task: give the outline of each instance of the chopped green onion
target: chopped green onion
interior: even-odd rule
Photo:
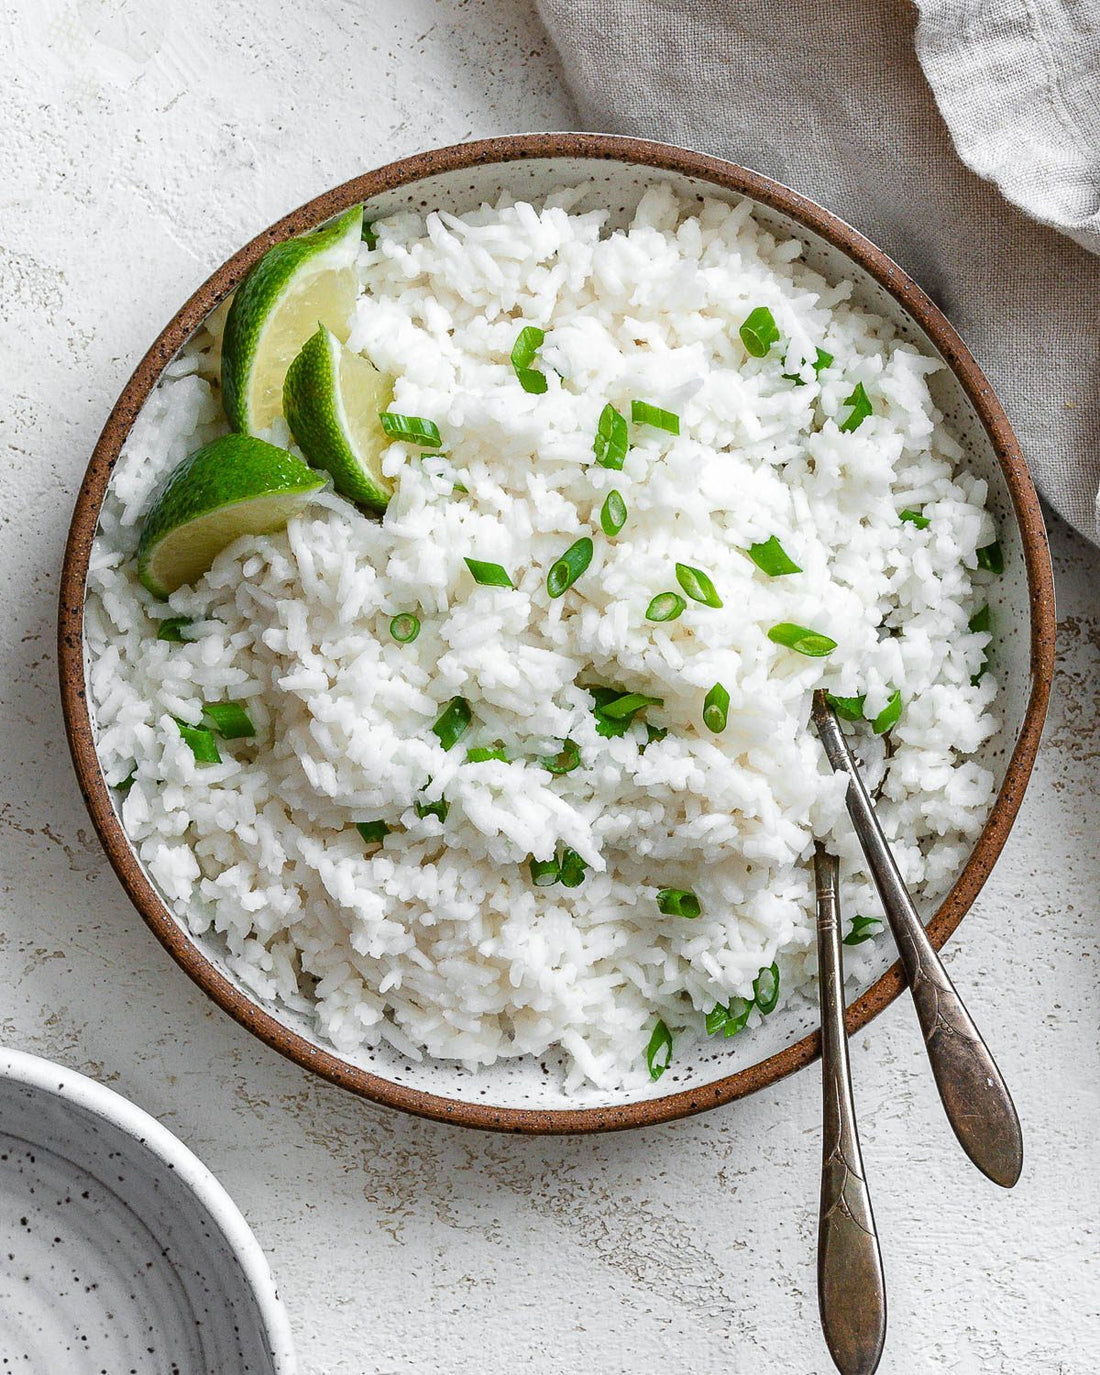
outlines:
[[[990,544],[981,548],[976,551],[978,567],[997,575],[1003,574],[1004,564],[1003,549],[998,539]]]
[[[726,1037],[731,1037],[741,1031],[747,1023],[754,1005],[753,1000],[734,995],[727,1006],[717,1005],[706,1016],[706,1029],[708,1034],[713,1035],[723,1031]]]
[[[931,523],[930,518],[923,515],[920,511],[910,508],[906,508],[899,513],[899,521],[913,524],[918,529],[926,529]]]
[[[470,706],[466,699],[460,696],[455,696],[449,702],[433,725],[432,730],[445,750],[449,750],[465,733],[471,724],[472,714]]]
[[[136,765],[127,776],[116,785],[116,790],[125,796],[128,794],[133,785],[136,780],[137,772]]]
[[[852,722],[863,720],[863,711],[865,700],[865,693],[855,697],[842,697],[826,692],[827,700],[841,719]]]
[[[780,338],[780,333],[770,309],[762,306],[754,309],[740,327],[739,333],[746,350],[751,356],[759,358],[766,356],[770,349]]]
[[[193,623],[193,618],[182,616],[165,619],[159,623],[157,635],[158,640],[176,643],[185,642],[189,639],[182,632]]]
[[[509,763],[509,756],[503,747],[477,747],[466,750],[466,763],[479,763],[497,760]]]
[[[657,907],[662,914],[691,919],[699,918],[701,911],[701,904],[693,891],[669,888],[660,890],[657,895]]]
[[[605,468],[621,470],[625,461],[628,445],[627,423],[624,416],[609,402],[601,412],[593,448],[597,463]]]
[[[991,629],[991,613],[989,605],[984,605],[971,617],[968,623],[968,630],[972,633],[988,633]]]
[[[820,376],[821,372],[831,365],[834,360],[832,355],[819,347],[816,350],[816,355],[812,365],[815,376]],[[798,386],[805,385],[802,377],[797,374],[785,374],[781,374],[785,380],[790,380]]]
[[[584,881],[588,865],[573,849],[567,848],[563,850],[560,867],[560,881],[566,888],[576,888]]]
[[[373,227],[372,223],[364,219],[361,230],[361,240],[367,245],[368,249],[373,250],[377,247],[378,241],[378,237]]]
[[[646,721],[645,726],[647,736],[646,745],[661,741],[667,737],[669,728],[654,726]],[[645,746],[641,747],[644,751]]]
[[[627,519],[627,509],[624,499],[618,491],[614,489],[608,493],[601,509],[600,518],[601,526],[605,534],[610,538],[615,536],[623,527]]]
[[[225,739],[230,739],[250,737],[256,734],[255,727],[247,712],[239,702],[231,701],[222,703],[208,704],[203,706],[203,718],[210,728]]]
[[[540,762],[544,768],[555,775],[563,775],[578,767],[581,761],[579,749],[576,743],[571,739],[564,739],[562,749],[558,755],[542,757]]]
[[[551,598],[560,597],[569,587],[573,585],[589,566],[593,555],[593,543],[590,537],[584,536],[575,542],[552,566],[547,576],[546,584],[548,593]]]
[[[659,1079],[670,1065],[672,1058],[673,1038],[665,1022],[659,1019],[654,1028],[646,1050],[646,1061],[651,1079],[655,1081]]]
[[[829,637],[804,627],[789,623],[781,623],[772,627],[767,633],[770,640],[809,657],[824,657],[837,648],[837,643]]]
[[[392,829],[383,819],[374,821],[355,823],[356,829],[367,844],[381,843],[387,835],[391,833]]]
[[[645,424],[665,431],[673,435],[680,435],[680,420],[678,415],[640,400],[633,400],[631,404],[631,421],[636,424]]]
[[[533,884],[537,887],[547,887],[552,886],[558,882],[560,875],[560,867],[556,857],[548,860],[537,860],[532,856],[529,861],[529,870]]]
[[[418,417],[411,417],[389,412],[380,412],[379,417],[382,427],[388,438],[394,441],[402,441],[424,448],[439,448],[442,443],[440,433],[434,422]]]
[[[411,613],[400,613],[391,619],[389,627],[391,637],[399,643],[406,644],[415,641],[420,632],[421,624],[417,616]]]
[[[620,688],[592,687],[587,689],[593,697],[595,704],[593,713],[595,717],[597,734],[605,738],[619,737],[625,735],[636,716],[650,705],[663,705],[663,699],[623,692]]]
[[[418,818],[423,819],[429,816],[436,816],[442,823],[446,820],[449,809],[449,805],[445,798],[441,798],[437,801],[432,803],[414,802],[414,809]]]
[[[872,407],[862,382],[858,382],[849,397],[844,400],[843,405],[852,407],[848,416],[838,427],[840,432],[847,433],[855,431],[872,412]]]
[[[779,991],[780,977],[778,966],[774,961],[770,966],[761,969],[753,984],[755,1006],[765,1015],[772,1013],[777,1004]]]
[[[181,736],[191,749],[197,763],[221,763],[221,758],[213,732],[205,728],[192,726],[178,718],[174,718]]]
[[[726,729],[730,697],[728,692],[721,683],[716,683],[706,694],[702,715],[704,724],[714,733],[720,733]]]
[[[467,557],[464,560],[475,581],[480,585],[514,588],[514,583],[505,569],[497,563],[480,561]]]
[[[902,696],[900,690],[895,690],[890,697],[886,706],[873,720],[873,731],[877,734],[883,734],[896,724],[901,715],[902,707]]]
[[[783,548],[778,538],[774,535],[765,541],[751,545],[748,551],[749,558],[766,574],[773,577],[801,572],[802,570],[789,556]]]
[[[874,928],[881,928],[882,924],[880,918],[857,915],[853,918],[851,932],[843,938],[843,945],[854,946],[873,938],[877,932]]]
[[[646,613],[646,619],[656,622],[665,622],[678,618],[686,608],[686,600],[676,592],[664,592],[654,596],[648,606]]]
[[[723,603],[708,575],[701,570],[678,562],[675,566],[676,576],[681,587],[688,596],[697,601],[713,608],[721,608]]]
[[[521,331],[511,351],[511,362],[517,377],[525,391],[532,394],[541,394],[546,392],[548,384],[546,375],[531,366],[545,338],[545,332],[536,326],[525,326]]]
[[[468,494],[470,489],[458,480],[452,483],[452,494]]]

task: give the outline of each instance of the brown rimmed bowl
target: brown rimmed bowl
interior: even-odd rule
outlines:
[[[635,139],[586,134],[535,134],[465,144],[413,156],[347,182],[287,215],[221,266],[180,309],[142,359],[111,413],[90,461],[76,504],[64,561],[59,608],[59,665],[66,728],[77,774],[94,826],[124,887],[144,919],[187,974],[241,1024],[293,1061],[376,1102],[428,1117],[488,1129],[532,1133],[600,1131],[657,1124],[738,1099],[806,1065],[817,1056],[816,1011],[808,1005],[781,1008],[752,1036],[687,1046],[660,1082],[642,1093],[563,1098],[551,1065],[525,1058],[471,1073],[447,1062],[412,1063],[385,1047],[345,1057],[323,1042],[305,1018],[283,1007],[262,1004],[229,974],[216,938],[194,936],[167,906],[127,839],[100,768],[85,687],[83,616],[89,555],[112,469],[139,410],[180,348],[271,245],[308,230],[361,201],[372,219],[405,208],[440,208],[462,213],[505,192],[531,200],[563,185],[592,183],[593,196],[621,224],[646,184],[665,180],[687,196],[749,197],[764,225],[804,241],[806,261],[830,279],[852,279],[857,301],[893,321],[902,335],[947,363],[933,381],[934,396],[966,449],[966,465],[986,479],[1005,554],[1005,572],[992,591],[995,639],[991,654],[1002,688],[1003,731],[984,749],[981,761],[995,772],[999,789],[985,827],[949,893],[927,923],[934,945],[946,942],[982,888],[1015,820],[1038,748],[1053,670],[1055,613],[1050,563],[1040,504],[1006,416],[964,342],[926,294],[882,252],[830,212],[774,181],[731,163],[682,149]],[[899,994],[903,979],[883,940],[873,983],[847,1009],[850,1031],[864,1025]]]

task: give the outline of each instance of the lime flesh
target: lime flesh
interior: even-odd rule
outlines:
[[[179,587],[196,581],[207,571],[218,554],[242,535],[269,533],[283,527],[324,483],[322,478],[288,452],[249,436],[227,435],[195,451],[176,468],[155,497],[144,521],[137,552],[138,575],[145,588],[162,599]]]
[[[382,472],[382,456],[390,443],[377,418],[392,400],[392,382],[365,358],[346,349],[332,331],[321,325],[292,363],[286,375],[283,393],[283,409],[294,438],[311,464],[331,474],[337,493],[377,511],[385,510],[393,484]]]
[[[226,413],[234,430],[254,435],[267,430],[281,413],[283,384],[289,365],[321,321],[341,340],[346,339],[358,288],[356,262],[361,241],[362,207],[357,207],[315,233],[278,243],[261,258],[238,288],[228,312],[222,346],[222,393]]]

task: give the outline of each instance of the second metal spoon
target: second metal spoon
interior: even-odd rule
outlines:
[[[832,768],[848,775],[847,807],[890,924],[917,1012],[938,1091],[951,1126],[968,1157],[990,1179],[1008,1189],[1017,1182],[1022,1168],[1022,1136],[1018,1117],[1004,1081],[924,929],[879,824],[870,797],[835,714],[822,690],[813,696],[813,720]]]

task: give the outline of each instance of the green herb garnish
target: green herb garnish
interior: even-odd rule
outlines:
[[[628,447],[628,435],[626,418],[609,402],[601,412],[593,448],[597,463],[606,468],[618,470],[622,470]]]
[[[128,794],[133,785],[136,780],[137,772],[136,764],[129,774],[115,786],[116,790],[124,796]]]
[[[670,1065],[672,1058],[673,1038],[665,1022],[659,1019],[654,1028],[646,1050],[646,1061],[651,1079],[655,1081],[659,1079]]]
[[[773,577],[801,572],[802,570],[787,554],[777,537],[773,535],[765,541],[751,545],[748,551],[749,558],[766,574]]]
[[[378,241],[378,237],[373,227],[373,224],[364,219],[361,230],[361,240],[367,245],[368,249],[373,250],[377,247]]]
[[[424,448],[439,448],[442,443],[440,433],[434,422],[418,417],[405,416],[389,412],[380,412],[379,417],[384,432],[390,440],[406,442]]]
[[[552,566],[547,576],[546,584],[548,595],[552,598],[560,597],[569,587],[573,585],[588,567],[593,555],[593,543],[590,537],[584,536],[576,541]]]
[[[647,738],[645,743],[642,747],[642,752],[650,744],[664,740],[668,734],[668,728],[655,726],[646,721],[645,726]]]
[[[237,701],[204,705],[202,715],[209,728],[226,739],[253,737],[256,733],[255,727],[245,708]]]
[[[761,969],[753,983],[754,999],[755,1005],[763,1015],[770,1014],[777,1005],[780,981],[780,975],[778,965],[774,962],[769,966]]]
[[[429,816],[437,817],[441,822],[445,822],[449,811],[449,804],[445,798],[440,798],[437,802],[428,803],[414,802],[414,809],[418,818],[423,819]]]
[[[610,538],[615,536],[623,527],[627,519],[627,509],[624,499],[618,491],[613,489],[608,494],[601,508],[600,521],[603,532]]]
[[[509,763],[509,757],[504,747],[477,747],[466,750],[466,763],[479,763],[497,760]]]
[[[739,334],[748,353],[754,357],[761,358],[767,355],[771,348],[780,338],[780,333],[770,309],[762,306],[754,309],[740,327]]]
[[[212,732],[205,728],[192,726],[178,718],[174,718],[181,736],[191,749],[197,763],[206,764],[220,763],[221,759],[216,740]]]
[[[929,517],[924,516],[920,511],[910,508],[906,508],[899,513],[899,520],[904,523],[911,523],[918,529],[924,529],[929,526],[931,522]]]
[[[767,633],[770,640],[809,657],[824,657],[837,648],[837,643],[827,636],[808,628],[789,623],[781,623],[772,627]]]
[[[415,641],[421,631],[421,623],[417,616],[411,613],[400,613],[391,619],[389,629],[392,638],[399,643],[406,644]]]
[[[698,918],[701,913],[701,905],[695,893],[689,890],[667,888],[659,891],[656,899],[658,909],[662,914],[690,919]]]
[[[561,752],[555,756],[547,756],[539,758],[542,766],[554,775],[563,775],[570,772],[579,766],[581,761],[579,748],[573,740],[565,738]]]
[[[531,366],[545,338],[545,332],[536,326],[525,326],[521,331],[512,349],[510,357],[513,368],[521,385],[526,392],[534,394],[541,394],[546,392],[548,384],[546,375]]]
[[[190,639],[181,632],[194,623],[192,618],[184,616],[166,618],[159,623],[157,634],[158,640],[176,643],[186,642]]]
[[[865,700],[865,694],[853,697],[843,697],[827,692],[826,696],[827,700],[841,719],[852,722],[863,720],[863,711]]]
[[[726,728],[730,698],[728,692],[721,683],[716,683],[708,692],[705,699],[702,716],[704,724],[714,733],[721,733]]]
[[[474,579],[479,585],[514,588],[514,583],[505,569],[497,563],[481,561],[466,557],[464,561]]]
[[[881,928],[882,924],[880,918],[857,915],[853,918],[851,930],[843,939],[843,945],[854,946],[873,938],[877,932],[875,928]]]
[[[654,596],[648,606],[645,617],[652,622],[665,622],[678,618],[686,608],[686,600],[676,592],[664,592]]]
[[[584,880],[588,865],[573,849],[565,848],[562,854],[560,866],[560,881],[566,888],[574,888],[580,885]]]
[[[529,861],[529,870],[533,884],[537,887],[549,887],[557,883],[560,875],[560,870],[558,861],[555,857],[548,860],[537,860],[532,856]]]
[[[831,365],[834,360],[832,355],[818,346],[813,364],[813,369],[815,376],[819,376],[822,371]],[[792,381],[797,386],[806,385],[799,374],[784,374],[783,379]]]
[[[643,424],[663,430],[673,435],[680,435],[680,420],[678,415],[640,400],[633,400],[631,404],[631,421],[636,424]]]
[[[471,724],[472,714],[470,706],[466,699],[460,696],[455,696],[449,702],[433,725],[432,730],[445,750],[449,750],[465,733]]]
[[[992,543],[977,550],[976,555],[978,567],[996,575],[1002,574],[1004,569],[1004,562],[1003,549],[999,540],[994,540]]]
[[[838,427],[840,432],[847,433],[855,431],[872,412],[872,407],[862,382],[858,382],[849,397],[844,400],[843,405],[852,407],[848,416]]]
[[[713,1035],[722,1031],[727,1038],[735,1035],[745,1027],[754,1005],[753,1000],[734,995],[728,1005],[717,1005],[706,1016],[706,1029],[708,1034]]]
[[[392,828],[383,820],[355,823],[356,828],[365,843],[371,844],[381,843],[387,835],[392,832]]]
[[[619,737],[625,735],[636,716],[651,705],[663,706],[663,700],[641,694],[623,692],[621,689],[598,686],[587,689],[594,699],[595,705],[593,710],[598,735],[607,738]]]
[[[902,709],[902,696],[900,690],[895,690],[891,695],[885,707],[873,720],[873,731],[877,734],[883,734],[896,724],[900,717]]]
[[[697,601],[713,608],[721,608],[723,603],[708,575],[700,569],[678,562],[675,566],[676,577],[681,587],[688,596]]]

